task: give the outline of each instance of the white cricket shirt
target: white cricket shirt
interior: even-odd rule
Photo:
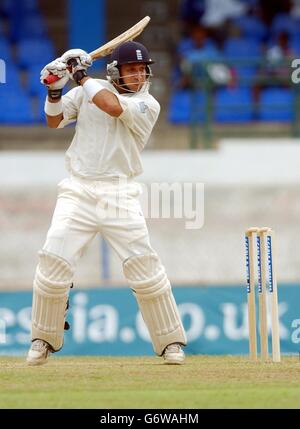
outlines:
[[[69,148],[66,153],[66,167],[71,174],[93,180],[115,178],[133,178],[143,172],[140,154],[147,142],[160,112],[160,105],[146,89],[137,93],[119,94],[112,84],[105,80],[98,80],[103,86],[113,92],[118,98],[123,110],[122,114],[117,118],[111,116],[100,109],[88,99],[87,95],[81,86],[74,88],[62,97],[64,120],[59,124],[59,129],[76,120],[75,134]]]

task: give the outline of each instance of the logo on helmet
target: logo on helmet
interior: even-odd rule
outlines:
[[[137,49],[136,52],[136,56],[138,61],[142,61],[143,59],[142,53],[140,49]]]

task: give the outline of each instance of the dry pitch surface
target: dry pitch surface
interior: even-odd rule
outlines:
[[[300,408],[300,362],[298,356],[284,357],[282,363],[250,363],[246,357],[226,356],[188,356],[186,364],[182,366],[163,365],[160,358],[154,357],[51,357],[47,365],[39,367],[28,367],[22,358],[0,357],[0,408],[141,408],[253,408]]]

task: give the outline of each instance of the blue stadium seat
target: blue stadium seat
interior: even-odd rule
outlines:
[[[19,40],[21,34],[24,35],[23,26],[27,19],[39,14],[38,8],[38,4],[37,0],[4,0],[3,9],[5,14],[9,20],[9,37],[12,42],[15,43]],[[39,25],[35,22],[32,22],[32,27],[30,30],[30,34],[35,33],[35,25]],[[26,24],[27,28],[29,28],[29,25]]]
[[[240,87],[247,86],[252,86],[253,82],[254,79],[257,74],[258,68],[258,66],[250,66],[236,65],[233,67],[238,78],[238,84]]]
[[[237,59],[259,59],[262,55],[260,43],[256,40],[254,40],[243,38],[228,38],[225,43],[223,51],[225,58],[232,60]]]
[[[44,63],[42,64],[37,64],[32,66],[28,68],[27,73],[28,73],[27,82],[27,88],[30,95],[35,96],[39,95],[41,92],[45,94],[45,86],[41,84],[40,79],[40,72],[45,65]]]
[[[176,51],[179,55],[183,55],[188,51],[194,49],[195,46],[194,45],[192,38],[188,37],[184,37],[186,38],[182,38],[177,45],[176,50]]]
[[[260,98],[259,111],[258,110],[259,119],[263,121],[268,121],[289,122],[293,120],[294,116],[294,94],[291,89],[285,88],[269,88],[262,90]]]
[[[275,38],[280,32],[284,31],[287,32],[291,34],[296,34],[300,32],[299,27],[299,22],[294,18],[290,15],[281,13],[276,15],[275,16],[271,26],[271,33]]]
[[[0,124],[31,124],[34,122],[34,118],[31,101],[29,97],[23,92],[18,91],[14,92],[10,92],[9,97],[4,97],[2,91],[2,87],[0,87]]]
[[[38,11],[38,0],[2,0],[2,12],[7,16],[11,16],[15,14],[17,14],[21,15],[25,13],[34,13]]]
[[[171,96],[169,104],[168,119],[171,123],[176,124],[187,124],[193,121],[201,122],[204,120],[205,104],[205,97],[203,93],[199,91],[193,92],[190,90],[175,90]]]
[[[241,83],[251,83],[251,79],[255,76],[262,54],[260,42],[254,39],[236,38],[230,38],[225,42],[223,51],[225,59],[232,62],[232,66],[235,70],[237,74],[239,79],[246,79],[246,82]]]
[[[243,36],[248,39],[253,39],[258,41],[262,41],[267,37],[268,31],[267,27],[266,27],[262,21],[255,17],[253,16],[245,15],[234,19],[233,22],[242,32]]]
[[[184,38],[182,38],[177,45],[176,52],[181,56],[186,56],[190,51],[194,51],[199,49],[195,44],[192,38],[188,37]],[[212,48],[217,49],[217,48],[213,40],[209,38],[207,38],[203,47],[203,49],[208,48]]]
[[[10,27],[10,38],[13,42],[17,42],[22,39],[37,38],[47,38],[48,36],[47,28],[45,22],[43,18],[40,14],[34,13],[35,14],[30,14],[22,16],[22,17],[17,23],[12,20],[12,24]]]
[[[6,39],[2,38],[0,40],[0,58],[4,60],[6,62],[11,62],[12,60],[10,46]]]
[[[51,61],[55,58],[55,53],[53,45],[48,39],[25,39],[18,42],[17,53],[17,58],[19,66],[27,69],[36,64],[46,64]]]
[[[214,116],[216,121],[221,122],[248,122],[253,120],[253,111],[252,94],[250,89],[246,87],[244,88],[238,88],[240,87],[232,89],[224,88],[217,90],[215,97],[215,109]]]
[[[293,35],[290,40],[289,47],[296,55],[300,55],[300,33],[298,37],[298,35]]]

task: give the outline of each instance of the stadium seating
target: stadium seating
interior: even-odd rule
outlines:
[[[297,35],[293,35],[290,40],[289,48],[293,51],[295,55],[300,55],[300,37]]]
[[[225,42],[223,51],[225,58],[229,60],[244,59],[259,59],[261,56],[261,48],[260,44],[257,40],[253,39],[239,38],[229,38]]]
[[[12,125],[29,125],[41,121],[40,111],[37,112],[37,102],[34,97],[38,97],[41,92],[45,99],[45,88],[40,84],[39,77],[41,68],[55,57],[54,47],[49,39],[45,21],[39,11],[39,4],[37,0],[3,0],[0,5],[0,57],[5,61],[5,73],[1,76],[5,75],[5,82],[2,81],[0,85],[0,123]],[[25,74],[21,72],[25,69]],[[5,21],[1,19],[3,16]]]
[[[203,93],[199,91],[195,92],[188,90],[178,90],[173,92],[170,99],[169,110],[169,121],[174,124],[182,124],[189,123],[193,121],[200,122],[204,120],[205,106],[205,98]]]
[[[24,39],[42,38],[43,39],[48,38],[47,28],[43,19],[40,14],[35,13],[23,16],[20,22],[14,23],[13,19],[10,28],[10,39],[14,42],[18,42]]]
[[[17,91],[10,91],[9,96],[5,97],[5,85],[2,86],[4,87],[0,87],[0,124],[18,124],[23,125],[32,124],[34,121],[34,116],[30,97],[26,93],[19,90]]]
[[[236,123],[249,122],[254,120],[286,122],[294,120],[295,100],[294,89],[282,86],[277,88],[271,87],[260,90],[260,98],[254,103],[253,94],[257,92],[256,85],[263,84],[261,79],[273,68],[275,73],[276,62],[269,67],[263,60],[269,48],[278,46],[279,54],[282,40],[278,36],[283,32],[289,33],[289,51],[283,51],[287,57],[300,54],[300,20],[285,13],[280,13],[275,16],[271,25],[267,27],[258,17],[251,15],[240,16],[232,19],[233,29],[238,27],[240,36],[233,36],[237,30],[230,32],[232,36],[224,40],[220,60],[229,64],[234,76],[233,80],[228,87],[219,85],[209,89],[214,99],[214,120],[223,123]],[[197,117],[197,121],[203,121],[206,109],[204,101],[204,94],[196,103],[192,103],[192,90],[174,90],[170,98],[169,111],[169,120],[173,123],[186,124],[191,122],[195,106],[197,112],[193,117]],[[190,63],[190,68],[192,71],[192,65],[197,65],[197,52],[190,38],[185,36],[177,46],[177,53]],[[278,64],[278,72],[280,77],[284,79],[285,67]],[[180,87],[181,82],[187,82],[180,76],[176,76],[176,84]],[[195,61],[186,53],[195,51]],[[203,83],[203,75],[199,75],[197,79]],[[266,85],[271,84],[266,81]],[[230,87],[234,84],[234,88]]]
[[[229,38],[224,45],[224,56],[226,60],[232,63],[232,66],[239,80],[241,85],[249,84],[257,72],[258,64],[261,57],[261,47],[260,42],[254,39],[238,38]]]
[[[32,13],[37,11],[38,9],[38,0],[2,0],[1,7],[1,11],[7,16],[11,16],[15,14],[22,14],[31,12]]]
[[[55,58],[55,54],[54,49],[52,44],[49,40],[45,39],[40,39],[33,38],[29,39],[25,39],[21,40],[18,44],[17,51],[17,60],[20,67],[26,69],[34,65],[44,63],[42,64],[46,64]],[[30,55],[27,54],[30,52]]]
[[[219,122],[245,122],[253,120],[252,96],[250,88],[238,88],[230,89],[226,88],[222,88],[217,90],[215,98],[215,120]]]
[[[10,46],[9,44],[5,38],[0,38],[0,58],[4,60],[6,62],[11,62],[12,60],[12,58]]]
[[[30,95],[33,96],[38,96],[42,91],[43,95],[45,93],[45,89],[44,85],[41,84],[40,79],[40,73],[45,64],[44,63],[42,64],[35,64],[29,67],[27,71],[27,89]]]
[[[271,35],[276,37],[279,33],[283,31],[287,32],[292,35],[298,34],[299,35],[300,34],[299,23],[296,19],[291,16],[287,14],[279,14],[277,15],[276,15],[272,23],[271,28]]]
[[[294,108],[295,95],[290,89],[286,88],[268,88],[263,90],[262,91],[259,106],[259,119],[263,121],[280,121],[284,122],[293,120],[294,116]]]
[[[244,38],[248,39],[252,39],[260,42],[264,40],[267,36],[268,32],[267,28],[263,23],[263,22],[253,16],[245,15],[247,16],[241,16],[233,20],[234,25],[240,29]]]

